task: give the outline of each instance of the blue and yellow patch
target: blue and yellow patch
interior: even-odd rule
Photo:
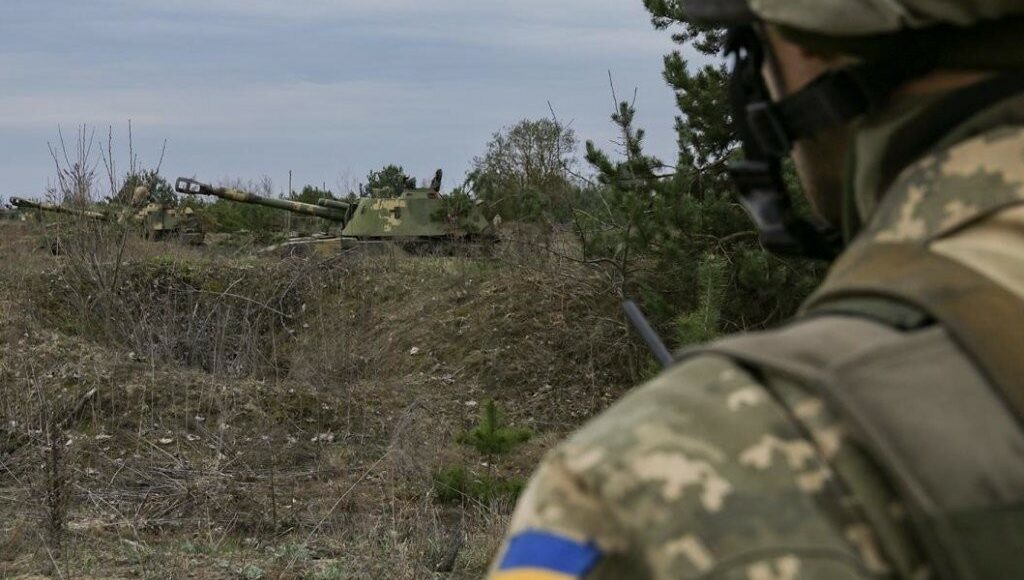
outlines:
[[[593,543],[584,544],[558,535],[539,531],[527,531],[512,537],[497,569],[490,580],[576,580],[584,577],[600,559],[601,553]]]

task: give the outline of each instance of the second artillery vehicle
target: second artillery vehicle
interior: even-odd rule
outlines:
[[[17,197],[11,197],[10,204],[22,211],[32,210],[68,215],[81,218],[94,220],[105,221],[109,219],[105,213],[74,208],[46,202],[39,202]]]
[[[235,202],[254,204],[321,218],[334,223],[341,227],[336,238],[304,240],[300,243],[345,248],[377,243],[391,242],[409,251],[467,243],[490,243],[498,240],[494,228],[475,203],[454,204],[451,197],[440,194],[440,170],[430,188],[406,189],[395,198],[353,198],[349,200],[320,199],[316,205],[288,200],[263,197],[237,189],[216,187],[186,178],[177,179],[175,189],[181,194],[208,195]]]
[[[9,202],[22,211],[29,210],[68,215],[79,218],[91,220],[130,224],[138,228],[139,234],[147,240],[160,240],[172,238],[191,244],[201,244],[204,238],[204,231],[198,218],[191,208],[178,209],[158,203],[148,203],[138,208],[119,208],[109,213],[91,210],[79,209],[46,202],[40,202],[14,197]]]

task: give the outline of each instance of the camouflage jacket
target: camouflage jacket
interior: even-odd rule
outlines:
[[[494,579],[713,578],[763,580],[826,578],[929,577],[933,563],[922,548],[920,532],[909,523],[904,499],[867,449],[849,443],[845,420],[805,376],[739,362],[726,345],[690,355],[651,382],[632,392],[548,455],[518,503],[508,538],[491,569]],[[872,279],[859,257],[874,254],[884,256],[908,245],[984,277],[1021,313],[1024,306],[1024,97],[1004,98],[980,110],[962,112],[937,138],[921,137],[915,151],[907,152],[908,128],[935,128],[928,116],[948,115],[950,107],[940,96],[864,122],[857,135],[851,197],[866,224],[830,276],[830,282],[855,274]],[[878,350],[899,333],[875,322],[828,312],[799,319],[786,328],[741,339],[768,349],[794,341],[823,345],[819,352],[789,354],[819,368],[870,340]],[[944,330],[930,333],[931,346],[965,360]],[[956,414],[956,402],[936,396],[935,409]],[[946,452],[965,457],[972,448],[954,440]],[[944,382],[942,361],[935,361],[931,381]],[[911,417],[912,409],[891,409],[894,418]],[[893,158],[903,155],[905,162],[893,167]],[[906,368],[906,358],[893,359]]]

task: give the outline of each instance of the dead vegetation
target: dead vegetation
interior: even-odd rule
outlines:
[[[577,263],[523,244],[505,243],[493,258],[348,254],[328,258],[288,259],[219,255],[208,250],[144,243],[89,223],[61,238],[67,249],[56,257],[38,246],[39,232],[20,224],[0,229],[0,575],[274,578],[468,578],[481,576],[497,545],[516,493],[540,457],[560,436],[615,399],[635,379],[640,356],[601,280]],[[483,428],[484,438],[500,432],[531,433],[500,452],[465,442],[467,434]],[[501,424],[482,425],[490,399],[502,410]]]

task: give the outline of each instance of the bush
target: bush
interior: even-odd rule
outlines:
[[[441,197],[440,208],[433,213],[432,219],[449,225],[453,228],[460,229],[470,234],[480,233],[474,223],[469,219],[475,206],[475,201],[462,187],[454,189],[450,194]]]
[[[142,260],[126,260],[115,266],[86,269],[78,265],[89,256],[79,250],[78,239],[65,242],[70,258],[39,280],[33,303],[34,314],[48,326],[132,350],[142,356],[164,362],[172,361],[210,371],[239,375],[274,371],[279,365],[274,353],[277,345],[289,342],[306,305],[316,302],[334,278],[332,273],[313,277],[317,266],[300,260],[287,260],[276,263],[218,260],[198,262],[161,256]],[[115,250],[106,250],[99,255],[106,256]]]
[[[707,254],[700,262],[697,269],[697,275],[699,291],[697,306],[679,317],[677,323],[678,329],[677,344],[692,344],[705,342],[716,338],[720,333],[722,306],[727,284],[727,263],[717,254]]]

